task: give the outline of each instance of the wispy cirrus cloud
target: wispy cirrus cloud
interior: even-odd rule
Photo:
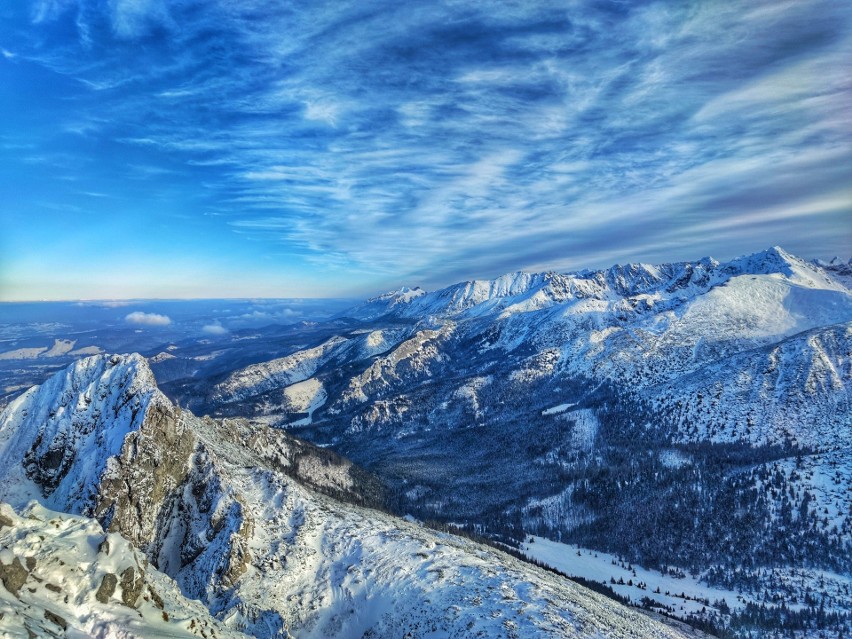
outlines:
[[[204,206],[206,224],[231,234],[234,243],[254,240],[272,253],[282,246],[292,258],[330,281],[344,270],[366,288],[405,278],[431,285],[518,268],[570,268],[608,264],[617,260],[689,258],[711,253],[724,257],[778,243],[807,255],[849,252],[852,199],[847,186],[852,169],[849,60],[852,56],[852,7],[831,1],[608,4],[584,2],[476,3],[292,3],[271,8],[266,2],[124,0],[100,6],[79,0],[35,2],[28,21],[8,43],[18,55],[85,86],[67,106],[67,125],[127,152],[126,175],[134,175],[134,166],[162,166],[165,175],[145,174],[154,185],[168,178],[184,189],[194,182],[191,206]],[[47,37],[72,23],[75,37]]]

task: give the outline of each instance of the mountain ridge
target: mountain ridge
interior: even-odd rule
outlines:
[[[152,564],[174,579],[185,596],[200,599],[224,626],[259,637],[286,637],[290,631],[301,637],[354,636],[396,636],[407,631],[418,637],[444,633],[462,637],[508,632],[576,636],[578,627],[601,635],[681,637],[686,631],[668,627],[571,583],[488,548],[320,494],[316,489],[337,497],[371,504],[369,475],[329,452],[300,443],[285,433],[238,420],[198,418],[159,396],[144,358],[132,356],[94,356],[73,365],[53,381],[28,391],[0,414],[0,499],[19,504],[33,496],[54,506],[94,516],[111,532],[118,532],[145,552]],[[138,406],[146,406],[122,422],[122,446],[83,447],[108,457],[100,464],[56,463],[54,449],[112,432],[104,415],[122,415],[123,408]],[[67,397],[66,410],[41,423],[42,407],[52,405]],[[56,489],[67,485],[84,488],[76,491]]]
[[[370,320],[378,319],[383,311],[402,317],[458,314],[477,306],[508,298],[522,298],[524,302],[538,293],[544,298],[538,301],[563,302],[573,298],[593,297],[607,300],[608,292],[619,297],[631,297],[665,289],[670,293],[691,284],[701,288],[723,284],[732,277],[745,274],[756,275],[780,274],[806,285],[838,285],[834,281],[812,268],[812,264],[788,253],[777,245],[768,249],[722,263],[708,256],[694,261],[658,264],[631,263],[600,270],[582,270],[564,273],[554,271],[536,272],[519,271],[505,274],[492,280],[472,280],[456,283],[432,292],[420,292],[415,296],[406,294],[407,287],[371,298],[363,305],[354,307],[341,315]]]

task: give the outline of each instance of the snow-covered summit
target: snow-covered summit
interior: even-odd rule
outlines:
[[[376,297],[367,301],[379,301],[390,302],[394,304],[401,303],[408,303],[420,296],[425,295],[427,292],[418,286],[411,288],[403,286],[396,290],[388,292],[382,295]]]
[[[813,288],[822,288],[832,290],[842,290],[846,287],[838,285],[818,264],[804,260],[785,251],[781,247],[775,246],[769,249],[751,255],[740,257],[720,266],[723,271],[732,275],[773,276],[784,279],[795,285]]]
[[[822,269],[839,283],[848,288],[852,288],[852,257],[847,262],[836,256],[827,262],[820,260],[814,260],[814,264]]]
[[[407,305],[428,293],[418,286],[411,288],[403,286],[398,289],[393,290],[368,299],[358,307],[359,310],[358,319],[370,319],[380,317],[386,315],[401,306]]]
[[[24,466],[6,466],[2,472],[3,494],[29,483],[22,470],[42,487],[48,505],[79,510],[91,502],[97,491],[97,481],[105,469],[109,458],[118,454],[128,433],[139,429],[151,406],[167,407],[171,404],[157,388],[154,376],[145,358],[137,354],[127,355],[97,355],[79,360],[50,378],[43,385],[33,387],[12,402],[0,416],[0,458],[22,460]]]

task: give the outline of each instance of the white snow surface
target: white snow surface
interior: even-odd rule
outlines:
[[[635,604],[647,596],[664,607],[671,607],[679,617],[700,612],[703,607],[714,608],[717,601],[724,601],[732,610],[743,608],[748,601],[760,605],[761,598],[743,592],[708,585],[685,569],[671,567],[667,573],[647,569],[629,563],[614,555],[531,535],[521,548],[524,554],[568,575],[580,577],[606,585]],[[766,570],[779,582],[796,582],[802,592],[807,588],[829,592],[842,601],[843,594],[852,584],[852,576],[817,570],[776,568]],[[795,610],[804,607],[804,603],[790,604]]]
[[[35,359],[47,351],[48,347],[25,347],[0,353],[0,360],[32,359]]]
[[[546,416],[549,415],[553,415],[563,413],[577,404],[573,403],[563,403],[547,409],[543,410],[541,414]]]
[[[100,351],[97,347],[90,346],[76,350],[72,350],[76,344],[76,340],[56,338],[50,347],[26,347],[0,353],[0,360],[12,360],[19,359],[23,360],[62,357],[66,355],[72,355],[94,354]]]
[[[0,585],[0,636],[10,639],[28,639],[30,631],[36,637],[66,637],[70,639],[177,639],[200,637],[227,639],[245,638],[244,634],[229,629],[213,618],[203,604],[184,598],[174,581],[150,566],[144,556],[117,533],[106,534],[96,520],[49,510],[32,501],[17,514],[8,504],[0,504],[0,516],[8,523],[0,528],[0,562],[8,566],[16,562],[27,569],[26,580],[15,595]],[[135,606],[125,604],[120,583],[122,573],[130,568],[145,581]],[[106,602],[98,601],[96,595],[106,575],[114,575],[120,584]],[[67,624],[63,632],[60,623]]]
[[[305,413],[309,413],[306,418],[294,422],[295,425],[306,425],[311,423],[313,412],[326,403],[327,395],[323,384],[314,377],[287,387],[283,392],[288,412]]]

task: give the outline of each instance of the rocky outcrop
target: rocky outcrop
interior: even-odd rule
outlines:
[[[10,564],[5,564],[0,561],[0,581],[8,592],[17,597],[20,590],[26,581],[30,572],[20,563],[19,557],[14,557]]]
[[[111,531],[119,532],[140,547],[145,548],[155,542],[159,528],[158,523],[173,501],[180,498],[180,488],[184,484],[191,469],[189,461],[197,445],[196,437],[187,427],[180,410],[170,405],[159,404],[149,409],[139,429],[128,434],[118,455],[109,458],[100,481],[100,487],[92,513]]]
[[[0,514],[7,523],[0,531],[0,548],[13,559],[10,563],[0,562],[0,637],[121,637],[125,639],[143,639],[150,637],[245,639],[244,635],[229,629],[214,619],[201,604],[184,598],[173,581],[146,564],[144,556],[119,535],[106,535],[96,520],[51,511],[34,502],[16,513],[8,504],[0,504]],[[112,554],[101,552],[91,540],[108,537],[114,550]]]
[[[129,566],[122,572],[120,582],[122,603],[127,606],[134,608],[137,606],[137,602],[141,594],[145,584],[143,571],[135,569],[133,566]]]
[[[103,577],[100,585],[95,595],[96,600],[104,604],[108,603],[115,592],[118,581],[117,576],[111,573],[107,573]]]

